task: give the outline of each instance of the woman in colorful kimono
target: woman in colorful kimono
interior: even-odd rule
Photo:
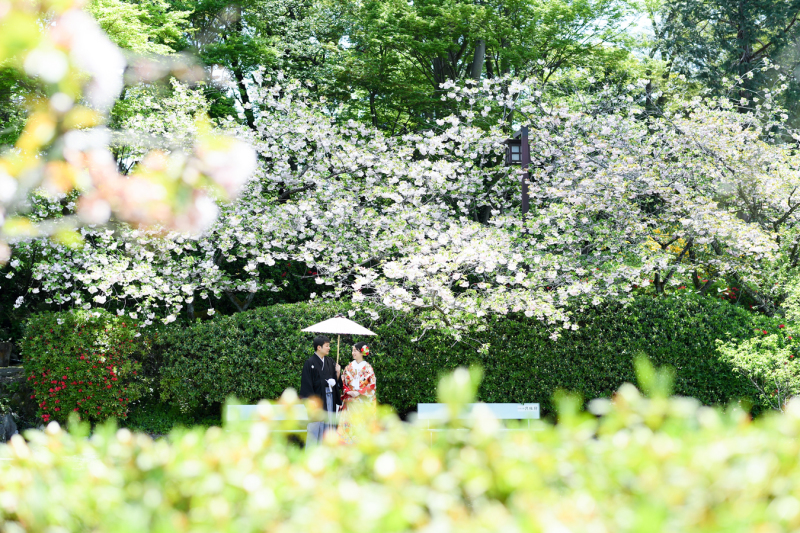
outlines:
[[[375,414],[376,408],[376,378],[372,366],[363,358],[371,353],[369,347],[364,341],[355,344],[352,351],[353,361],[346,366],[341,377],[343,388],[342,398],[343,404],[340,413],[340,424],[339,431],[343,441],[352,443],[353,437],[353,430],[357,426],[366,424]]]

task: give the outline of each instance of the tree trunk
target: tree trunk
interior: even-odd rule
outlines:
[[[252,103],[249,96],[245,82],[245,76],[238,59],[234,58],[232,62],[232,71],[237,83],[237,87],[244,110],[246,122],[248,126],[255,131],[257,130],[255,123],[254,115],[252,107]]]
[[[486,49],[486,45],[485,40],[482,39],[477,41],[475,48],[474,56],[471,68],[471,78],[476,81],[480,80],[483,69]]]
[[[370,111],[372,120],[372,124],[374,128],[378,128],[378,120],[375,102],[376,92],[370,92],[369,102],[370,104]]]
[[[447,81],[446,67],[447,63],[446,59],[439,57],[434,58],[432,63],[433,69],[433,77],[435,86],[434,89],[439,90],[441,85]]]
[[[232,62],[232,72],[237,83],[237,87],[244,110],[247,126],[256,131],[254,115],[251,100],[250,100],[245,81],[245,73],[242,65],[237,55],[233,55]],[[239,4],[237,11],[238,18],[234,25],[235,30],[240,36],[244,33],[242,21],[242,8]]]

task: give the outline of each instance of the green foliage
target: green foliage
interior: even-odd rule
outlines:
[[[315,93],[331,103],[331,108],[342,120],[352,119],[366,122],[393,134],[417,130],[452,112],[452,105],[441,101],[441,82],[510,76],[548,78],[554,73],[577,67],[589,67],[607,71],[616,71],[628,57],[624,27],[632,3],[624,0],[527,0],[475,2],[471,0],[428,0],[409,2],[390,0],[349,1],[337,0],[285,0],[278,2],[204,0],[200,1],[172,0],[173,9],[190,12],[187,45],[207,65],[218,65],[231,75],[231,91],[209,92],[212,116],[239,115],[229,104],[233,95],[241,106],[243,122],[254,129],[261,102],[252,100],[247,88],[262,84],[263,77],[279,75],[310,82]]]
[[[158,340],[154,348],[163,359],[161,374],[162,401],[173,402],[184,412],[194,411],[203,405],[222,403],[230,394],[247,401],[277,397],[287,388],[299,388],[299,373],[303,363],[311,353],[311,336],[299,330],[347,308],[342,305],[285,304],[261,308],[228,316],[219,316],[211,320],[193,325],[188,328],[167,330]]]
[[[794,403],[785,415],[773,414],[751,422],[743,411],[702,408],[697,401],[683,398],[643,398],[632,385],[624,385],[611,400],[593,403],[592,411],[606,413],[598,419],[580,411],[571,412],[556,427],[543,422],[535,431],[498,432],[491,420],[470,421],[466,430],[429,433],[420,425],[402,424],[392,415],[382,415],[377,424],[365,428],[353,445],[326,444],[304,451],[289,442],[269,416],[291,405],[271,405],[261,420],[240,431],[224,431],[220,428],[181,430],[160,441],[106,424],[86,439],[87,426],[72,427],[69,435],[53,424],[44,432],[28,432],[29,445],[18,435],[0,449],[0,461],[0,527],[5,531],[49,532],[54,530],[103,532],[178,531],[256,532],[314,530],[367,533],[430,531],[588,531],[643,532],[793,531],[800,528],[800,515],[795,497],[800,477],[800,404]],[[468,399],[475,384],[465,370],[450,379],[455,397]],[[442,398],[457,407],[457,400]]]
[[[648,52],[649,57],[661,56],[670,70],[697,81],[705,88],[743,102],[742,107],[755,107],[762,91],[773,91],[785,82],[788,86],[780,100],[792,113],[791,123],[796,128],[800,117],[797,101],[800,90],[796,74],[800,61],[797,44],[800,34],[800,28],[796,23],[800,5],[799,0],[740,0],[736,2],[725,0],[690,0],[678,2],[662,0],[646,0],[643,4],[652,24],[653,41]],[[743,77],[741,90],[731,93],[725,85],[726,79]],[[765,61],[778,65],[785,78],[779,79],[774,72],[761,70]]]
[[[121,424],[132,431],[137,431],[155,435],[164,435],[179,427],[209,426],[221,424],[221,416],[218,411],[216,416],[205,414],[200,415],[181,413],[175,406],[151,400],[137,403],[131,407],[129,415]]]
[[[675,373],[674,368],[667,366],[656,369],[645,355],[638,355],[634,361],[637,379],[641,389],[650,397],[659,398],[669,397],[672,393],[674,385]]]
[[[481,402],[540,402],[544,413],[554,412],[553,395],[558,390],[574,391],[586,400],[610,396],[622,383],[635,381],[634,357],[643,352],[657,366],[670,365],[675,369],[674,388],[676,394],[694,397],[706,404],[724,404],[754,395],[747,378],[736,372],[717,352],[716,340],[748,339],[758,330],[778,331],[775,321],[713,298],[682,296],[656,299],[644,296],[636,298],[629,306],[611,305],[580,310],[581,328],[573,332],[564,332],[559,340],[551,340],[548,328],[536,320],[519,317],[493,318],[484,331],[465,332],[460,343],[444,332],[422,331],[419,319],[383,310],[375,319],[360,312],[353,318],[378,334],[371,340],[371,359],[378,381],[378,400],[404,414],[415,409],[417,403],[436,401],[436,386],[440,374],[462,366],[478,365],[485,369],[485,376],[477,395]],[[287,387],[298,388],[301,365],[311,353],[311,336],[300,329],[348,310],[346,304],[317,302],[266,307],[173,330],[161,338],[156,348],[163,359],[161,378],[163,400],[178,405],[185,412],[221,403],[231,394],[247,402],[278,398]],[[350,345],[359,339],[343,338],[341,364],[349,362]],[[669,383],[657,381],[650,387],[658,393]],[[489,343],[486,353],[476,348]],[[767,406],[756,401],[756,409]]]
[[[726,342],[718,341],[721,358],[728,363],[749,380],[762,403],[776,410],[782,410],[789,399],[800,394],[800,351],[792,337],[782,333],[771,333],[764,329],[760,335],[738,342]]]
[[[111,417],[126,418],[130,403],[141,397],[142,387],[136,377],[142,366],[138,359],[146,352],[149,341],[138,333],[137,324],[129,318],[118,317],[103,311],[75,311],[71,312],[51,312],[34,315],[29,319],[21,345],[27,379],[32,386],[39,406],[38,414],[44,422],[53,421],[65,422],[71,412],[77,412],[82,419],[92,422],[102,421]]]
[[[526,0],[476,2],[469,0],[427,0],[411,2],[399,2],[395,0],[372,0],[365,2],[336,2],[348,6],[343,12],[349,46],[331,70],[344,89],[338,98],[371,120],[373,126],[394,132],[401,127],[415,129],[451,112],[450,103],[440,101],[442,83],[467,79],[496,78],[509,74],[523,78],[534,76],[546,82],[556,73],[578,67],[615,70],[629,55],[621,46],[626,38],[621,30],[622,21],[630,12],[630,3],[617,0],[594,0],[590,1],[552,0],[545,2]]]
[[[10,401],[7,397],[0,396],[0,415],[4,415],[12,412],[12,409]]]
[[[32,83],[24,78],[17,72],[9,68],[0,67],[0,147],[12,145],[16,142],[24,126],[25,120],[25,108],[24,104],[27,94],[31,92]]]
[[[142,0],[138,1],[122,0],[93,0],[87,5],[88,10],[113,42],[122,48],[141,54],[171,55],[183,47],[183,35],[187,30],[190,11],[177,11],[170,8],[170,4],[164,0]]]

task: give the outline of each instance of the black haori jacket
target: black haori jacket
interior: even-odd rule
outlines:
[[[319,398],[322,402],[323,409],[327,410],[326,399],[327,379],[334,379],[337,383],[332,387],[333,395],[333,412],[335,412],[337,405],[341,405],[341,381],[336,377],[335,362],[332,358],[326,356],[323,361],[314,353],[305,363],[302,370],[301,379],[301,384],[299,394],[299,398],[308,398],[313,396]]]

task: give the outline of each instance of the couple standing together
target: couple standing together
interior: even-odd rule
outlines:
[[[336,416],[339,412],[338,430],[341,438],[346,441],[351,440],[351,425],[354,420],[350,415],[364,407],[372,408],[376,401],[376,378],[371,365],[363,359],[369,355],[369,346],[363,342],[356,343],[352,350],[353,361],[347,365],[342,374],[340,365],[328,356],[330,349],[330,339],[325,336],[317,336],[313,341],[314,354],[305,363],[302,370],[299,396],[303,398],[316,397],[321,400],[323,409],[326,413],[326,421],[308,423],[307,444],[320,442],[325,432],[337,428]]]

